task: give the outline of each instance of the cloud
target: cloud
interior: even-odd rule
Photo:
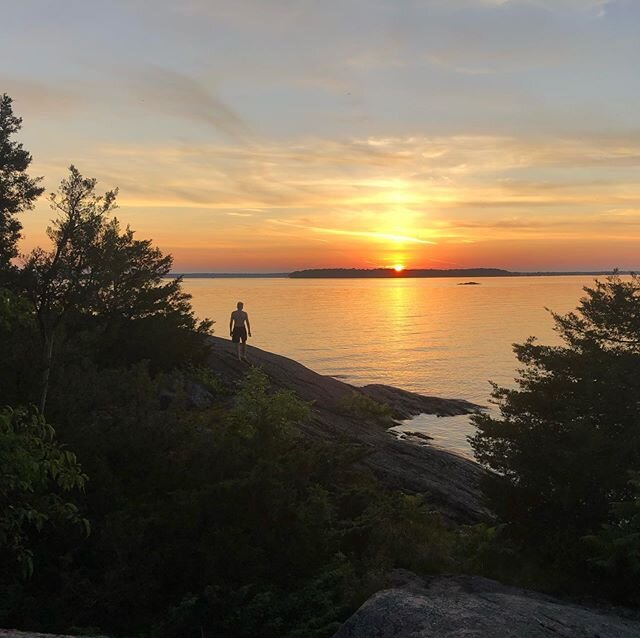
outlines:
[[[636,173],[640,166],[640,137],[623,139],[616,136],[573,139],[524,139],[484,136],[424,137],[331,140],[313,139],[273,142],[243,146],[223,144],[160,146],[107,146],[97,150],[91,170],[121,188],[123,201],[138,206],[180,206],[208,208],[242,214],[271,210],[327,210],[333,215],[406,216],[411,211],[426,215],[461,208],[501,209],[506,207],[555,208],[559,206],[609,205],[611,209],[640,196]]]
[[[457,0],[453,2],[449,0],[414,0],[414,3],[422,6],[448,8],[454,12],[475,7],[493,10],[533,7],[544,9],[552,12],[567,11],[579,11],[594,12],[597,16],[609,5],[615,4],[616,0]]]
[[[301,224],[278,219],[269,219],[268,222],[319,233],[352,237],[371,239],[388,243],[390,242],[402,244],[424,244],[433,245],[435,242],[415,237],[390,233],[371,231],[350,230],[346,229],[336,228],[319,227],[311,225]]]
[[[483,220],[479,221],[467,220],[455,220],[448,222],[448,226],[456,228],[487,229],[519,229],[523,230],[532,229],[537,229],[570,225],[575,225],[575,220],[567,219],[543,219],[545,220],[537,219],[508,218],[508,219]]]
[[[239,115],[210,89],[184,73],[156,66],[149,66],[135,71],[127,71],[130,92],[140,104],[153,112],[195,121],[208,125],[228,138],[238,141],[246,141],[251,135],[249,128]]]
[[[0,93],[7,93],[13,98],[16,112],[22,115],[31,116],[70,114],[85,103],[78,86],[77,90],[65,89],[38,81],[10,76],[11,75],[0,74]]]

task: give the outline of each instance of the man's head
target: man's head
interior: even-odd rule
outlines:
[[[242,310],[244,305],[243,302],[239,302],[241,301],[237,302],[237,308],[238,310]]]

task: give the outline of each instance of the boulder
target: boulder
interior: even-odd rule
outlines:
[[[425,580],[404,571],[393,588],[378,593],[368,600],[338,631],[333,638],[575,638],[640,638],[640,619],[637,612],[617,609],[596,609],[569,603],[526,590],[509,587],[484,578],[466,576],[436,577]]]

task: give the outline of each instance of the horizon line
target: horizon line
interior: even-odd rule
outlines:
[[[397,274],[397,278],[411,278],[411,273],[428,271],[436,273],[459,272],[463,273],[476,271],[492,271],[497,272],[489,278],[512,276],[559,276],[564,275],[568,276],[607,275],[617,272],[621,274],[633,274],[640,271],[640,269],[617,269],[613,268],[607,269],[583,270],[510,270],[494,267],[472,267],[468,268],[453,268],[445,269],[423,268],[407,268]],[[385,272],[393,272],[394,268],[339,268],[311,268],[287,271],[251,272],[238,272],[196,271],[170,272],[164,277],[175,278],[181,277],[188,278],[271,278],[286,278],[295,273],[341,272],[350,271],[365,273],[378,271]],[[480,273],[476,277],[484,277]]]

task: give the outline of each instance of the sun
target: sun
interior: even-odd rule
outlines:
[[[393,266],[393,268],[395,271],[396,272],[402,272],[404,269],[404,265],[400,264],[397,264]]]

